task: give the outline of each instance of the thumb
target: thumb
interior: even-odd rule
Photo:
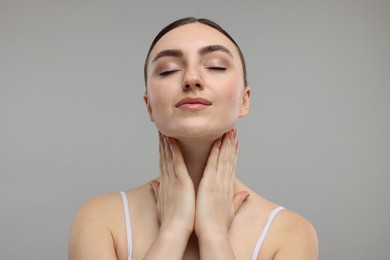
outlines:
[[[160,186],[160,182],[156,180],[151,180],[149,183],[154,193],[154,196],[157,201],[158,198],[158,191]]]
[[[241,191],[233,195],[233,201],[234,213],[236,213],[245,201],[250,195],[251,194],[247,191]]]

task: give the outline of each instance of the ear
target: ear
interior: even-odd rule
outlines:
[[[145,106],[146,105],[149,116],[151,122],[153,122],[152,108],[151,107],[149,99],[147,92],[146,91],[143,97],[145,102]]]
[[[249,112],[250,98],[251,91],[249,86],[247,86],[244,91],[244,94],[242,98],[242,104],[241,102],[240,112],[239,116],[242,117],[246,116],[248,113]]]

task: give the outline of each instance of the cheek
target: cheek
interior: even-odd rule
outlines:
[[[161,87],[157,84],[150,84],[148,87],[148,94],[150,102],[151,107],[153,108],[161,106],[161,104],[164,100],[164,92],[161,91]]]
[[[238,80],[236,80],[229,85],[225,93],[225,99],[229,102],[232,109],[239,109],[242,102],[242,97],[244,89],[242,82]]]
[[[155,120],[159,120],[159,118],[162,118],[164,114],[166,114],[170,106],[170,100],[169,93],[165,91],[161,91],[161,89],[155,88],[157,86],[153,86],[153,88],[150,88],[150,90],[148,94],[149,95],[149,99],[150,105],[154,119]]]
[[[158,96],[154,96],[150,98],[150,105],[152,110],[152,114],[155,116],[157,116],[161,113],[164,108],[164,104],[163,100],[159,97]]]

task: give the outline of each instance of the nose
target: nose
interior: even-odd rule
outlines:
[[[191,68],[193,69],[187,69],[187,70],[184,76],[183,85],[183,90],[187,90],[186,91],[193,89],[203,89],[204,87],[204,83],[201,76],[199,71],[195,68]]]

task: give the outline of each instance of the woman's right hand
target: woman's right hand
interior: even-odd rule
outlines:
[[[163,234],[166,230],[171,234],[187,236],[187,240],[193,231],[195,214],[195,193],[193,183],[189,175],[180,149],[174,138],[164,136],[159,132],[160,173],[160,183],[156,180],[152,180],[150,184],[154,192],[157,203],[157,207],[158,217],[161,225],[160,230]]]

